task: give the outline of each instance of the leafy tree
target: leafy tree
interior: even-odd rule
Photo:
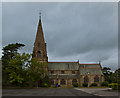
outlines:
[[[116,79],[119,85],[120,83],[120,68],[119,68],[115,71],[114,75],[115,74]]]
[[[116,75],[119,80],[120,78],[120,68],[118,68],[115,72]]]
[[[43,78],[45,77],[45,73],[48,72],[44,69],[47,67],[47,63],[41,62],[39,62],[36,58],[32,58],[31,60],[31,64],[27,66],[28,68],[27,73],[28,79],[27,77],[28,83],[28,84],[30,87],[34,86],[38,86],[38,81],[43,80],[45,80]]]
[[[103,70],[103,74],[106,75],[107,75],[111,74],[110,70],[112,70],[110,68],[106,67],[105,67],[101,70]]]
[[[9,75],[9,80],[11,84],[14,84],[18,86],[23,86],[23,82],[25,81],[24,75],[26,74],[24,74],[26,70],[25,66],[28,65],[29,65],[31,55],[23,53],[22,55],[20,54],[16,54],[11,60],[10,58],[10,62],[7,68],[6,67],[6,71],[9,73],[8,77]]]
[[[18,53],[18,51],[20,48],[26,46],[23,44],[18,43],[14,44],[8,44],[7,46],[3,47],[2,51],[3,49],[2,55],[3,53],[2,60],[3,69],[5,69],[6,65],[7,67],[9,63],[9,60],[13,58],[14,55]]]
[[[6,69],[8,66],[10,61],[14,56],[14,55],[18,53],[18,51],[20,48],[26,46],[23,44],[18,43],[14,44],[8,44],[7,46],[3,47],[2,51],[3,49],[2,55],[3,53],[2,60],[2,76],[3,80],[2,78],[2,83],[5,87],[6,84],[6,86],[10,84],[9,83],[8,78],[9,74],[6,70]]]
[[[42,82],[47,84],[49,87],[49,78],[46,76],[47,72],[47,63],[41,62],[39,62],[36,58],[32,58],[31,60],[31,54],[25,54],[27,53],[20,54],[19,55],[18,50],[25,45],[17,43],[15,44],[9,44],[9,45],[4,47],[3,50],[2,62],[3,66],[3,86],[14,86],[12,85],[19,86],[27,86],[31,87],[35,86],[34,87],[38,86],[38,81],[42,80]]]
[[[106,81],[109,83],[117,83],[120,79],[120,68],[115,71],[116,72],[111,72],[111,69],[106,67],[104,67],[103,70],[103,72],[105,80]]]
[[[103,72],[105,80],[106,81],[109,83],[111,83],[116,82],[116,78],[114,73],[110,71],[112,70],[111,69],[107,67],[104,67],[103,70]]]

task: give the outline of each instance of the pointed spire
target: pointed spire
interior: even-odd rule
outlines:
[[[40,13],[39,20],[37,31],[36,37],[33,50],[33,57],[35,57],[39,59],[39,61],[47,61],[48,60],[46,48],[46,44],[44,39],[44,35],[42,27],[41,17],[41,13],[40,11],[39,15]]]
[[[45,43],[44,38],[43,30],[42,27],[41,16],[41,12],[38,14],[40,14],[39,17],[38,29],[37,30],[36,41],[40,41],[41,43]]]

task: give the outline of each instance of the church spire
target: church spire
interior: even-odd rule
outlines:
[[[43,43],[45,43],[44,38],[44,36],[42,26],[41,17],[41,13],[40,11],[39,15],[40,13],[39,20],[37,31],[36,40],[34,41],[38,41],[38,40]]]
[[[41,16],[41,12],[38,14],[40,14],[39,18],[38,29],[37,27],[37,32],[34,45],[33,52],[33,56],[32,57],[36,58],[40,61],[42,62],[47,61],[48,61],[47,53],[46,48],[46,44],[44,39],[44,35],[42,27]]]

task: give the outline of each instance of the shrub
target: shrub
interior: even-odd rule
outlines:
[[[73,83],[74,88],[75,87],[78,87],[78,83]]]
[[[120,90],[120,79],[117,80],[118,86],[118,90]]]
[[[42,87],[48,87],[50,86],[46,83],[42,83]]]
[[[84,87],[88,87],[88,83],[84,83],[82,84]]]
[[[105,82],[102,82],[101,86],[106,86],[107,87],[108,86],[108,82],[107,81],[103,81]]]
[[[48,76],[45,76],[42,80],[43,85],[45,82],[48,86],[49,87],[50,87],[50,83],[51,85],[50,80]]]
[[[120,90],[120,84],[118,84],[118,90]]]
[[[117,83],[120,84],[120,80],[118,78]]]
[[[94,87],[98,86],[97,85],[97,83],[93,83],[89,86]]]
[[[108,85],[108,86],[114,90],[120,90],[120,84],[116,83],[112,83]]]

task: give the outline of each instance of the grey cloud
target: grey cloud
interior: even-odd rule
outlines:
[[[19,42],[24,43],[26,46],[20,51],[23,52],[27,52],[32,53],[33,46],[36,34],[38,21],[39,17],[38,14],[41,9],[42,11],[42,21],[45,38],[45,39],[47,43],[47,49],[48,53],[49,61],[57,61],[63,60],[65,61],[70,60],[72,61],[80,59],[82,61],[91,61],[96,62],[102,59],[104,67],[106,65],[110,65],[113,70],[118,67],[117,66],[116,61],[117,63],[117,55],[115,55],[114,59],[112,55],[117,54],[116,48],[117,49],[118,48],[117,43],[118,45],[117,17],[117,3],[94,3],[90,2],[92,3],[3,3],[3,13],[2,11],[3,20],[2,24],[3,28],[3,46],[7,45],[8,43],[12,43]],[[115,63],[115,67],[113,66]]]

